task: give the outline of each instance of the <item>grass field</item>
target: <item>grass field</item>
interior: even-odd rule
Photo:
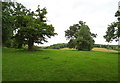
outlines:
[[[3,78],[2,76],[3,81],[117,81],[118,79],[118,56],[117,52],[110,52],[92,51],[86,51],[68,50],[64,50],[46,49],[41,49],[37,51],[31,52],[21,49],[7,48],[3,48],[3,57],[2,55],[3,65],[2,70]]]

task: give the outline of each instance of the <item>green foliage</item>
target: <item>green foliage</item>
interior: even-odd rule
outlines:
[[[38,5],[38,10],[37,8],[36,13],[29,11],[28,15],[23,15],[18,17],[18,22],[17,20],[18,24],[20,20],[21,27],[20,25],[20,30],[19,28],[17,35],[16,33],[16,38],[21,38],[17,40],[22,40],[22,43],[27,42],[28,46],[29,51],[30,50],[33,50],[33,47],[34,43],[42,44],[43,42],[47,42],[47,37],[50,38],[52,38],[50,37],[56,35],[56,33],[54,33],[54,27],[52,25],[48,25],[46,22],[46,18],[45,20],[46,16],[45,16],[47,13],[46,8],[40,9]]]
[[[94,42],[93,37],[96,37],[96,34],[91,33],[89,28],[86,24],[85,26],[85,22],[81,21],[79,21],[79,24],[74,24],[74,25],[69,27],[69,28],[70,29],[65,31],[65,35],[67,39],[70,39],[69,43],[68,41],[68,46],[71,48],[75,48],[79,50],[91,50],[93,47]]]
[[[75,48],[75,39],[70,39],[70,41],[68,43],[68,47],[71,48]]]
[[[54,28],[53,25],[49,25],[45,22],[47,21],[46,18],[47,11],[46,8],[41,9],[39,5],[38,6],[38,7],[35,12],[30,10],[29,8],[29,10],[20,3],[12,3],[4,2],[3,5],[3,19],[2,17],[3,21],[3,43],[7,41],[8,42],[10,43],[8,46],[12,45],[11,44],[9,41],[10,41],[10,39],[14,40],[15,44],[17,44],[19,49],[20,48],[21,48],[23,44],[27,44],[29,50],[33,50],[34,43],[43,44],[45,42],[47,42],[47,38],[51,38],[51,36],[55,36],[57,34],[54,32]]]
[[[2,42],[4,46],[8,46],[11,47],[16,46],[13,44],[16,44],[15,40],[11,38],[13,38],[13,34],[14,36],[17,29],[18,30],[20,27],[21,23],[20,22],[24,20],[21,20],[20,15],[25,15],[27,10],[23,5],[19,3],[9,2],[2,2]],[[14,42],[11,42],[12,41]]]
[[[105,38],[107,42],[112,42],[113,40],[118,41],[119,41],[120,33],[119,29],[120,30],[119,28],[120,24],[119,22],[113,22],[113,24],[112,22],[110,26],[109,24],[107,28],[106,35],[103,37]]]
[[[117,81],[118,79],[118,53],[114,52],[109,52],[91,51],[87,51],[67,50],[48,49],[39,49],[41,50],[31,52],[20,49],[8,48],[3,48],[2,63],[2,81]]]
[[[54,44],[47,47],[44,48],[56,49],[67,48],[68,46],[68,44],[66,43],[57,43],[59,44]]]
[[[8,3],[9,2],[2,2],[2,40],[3,46],[6,45],[7,47],[11,47],[12,41],[11,43],[11,38],[13,34],[13,28],[14,22],[14,18],[12,14],[13,12],[12,8],[14,7],[12,5],[14,4],[12,2]]]
[[[108,42],[112,42],[114,39],[116,42],[119,41],[120,35],[120,22],[113,22],[109,25],[108,25],[106,33],[107,34],[103,36],[106,40]],[[120,12],[118,10],[115,14],[115,17],[118,17],[118,21],[120,21],[120,18],[117,16],[120,16]]]
[[[107,45],[99,44],[94,44],[94,48],[107,48]]]
[[[108,45],[98,44],[94,44],[94,48],[105,48],[113,50],[115,50],[119,51],[120,50],[119,45]]]

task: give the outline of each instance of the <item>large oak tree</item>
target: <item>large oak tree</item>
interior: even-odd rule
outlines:
[[[51,38],[52,35],[53,37],[56,33],[54,31],[54,27],[52,25],[48,25],[46,22],[46,16],[45,16],[47,13],[46,8],[40,9],[39,5],[37,9],[34,13],[34,11],[30,11],[30,9],[27,15],[20,15],[18,21],[19,19],[21,23],[22,21],[21,25],[22,24],[20,28],[15,36],[16,39],[18,40],[22,40],[22,44],[24,42],[28,44],[28,50],[33,50],[34,43],[43,44],[43,42],[47,42],[47,38]]]
[[[46,16],[47,12],[46,8],[40,8],[40,7],[39,5],[37,9],[35,10],[37,11],[31,11],[29,8],[29,10],[26,8],[21,4],[20,3],[4,2],[3,5],[4,7],[3,8],[4,12],[3,10],[3,16],[2,14],[3,18],[2,17],[3,21],[3,35],[2,33],[3,37],[5,32],[9,37],[9,33],[8,35],[7,31],[11,32],[11,36],[9,38],[15,39],[15,41],[18,45],[19,48],[21,48],[23,44],[27,44],[28,46],[28,50],[33,50],[34,43],[39,43],[37,44],[41,43],[41,44],[45,42],[47,42],[47,38],[52,38],[50,37],[56,35],[55,31],[54,33],[54,28],[52,24],[48,25],[47,23]],[[7,11],[10,11],[10,14],[9,12],[6,14]],[[12,18],[8,20],[10,21],[8,21],[7,18]],[[5,29],[7,26],[7,30]],[[5,40],[7,40],[6,38]]]

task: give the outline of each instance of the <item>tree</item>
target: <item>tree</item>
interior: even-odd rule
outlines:
[[[13,28],[14,22],[14,18],[12,14],[13,12],[13,3],[11,2],[2,2],[2,40],[3,46],[11,47],[12,42],[11,38],[13,34]]]
[[[30,29],[33,25],[31,24],[33,24],[33,20],[32,17],[31,17],[27,15],[19,15],[16,20],[18,22],[19,28],[17,28],[17,34],[16,32],[15,36],[12,37],[15,38],[16,41],[18,45],[18,48],[22,48],[23,43],[24,44],[27,44],[27,38],[26,40],[27,36],[26,35],[30,36],[28,35],[32,33],[32,30],[30,33],[29,27]],[[16,22],[16,24],[17,24],[17,23]],[[28,33],[27,34],[27,32],[28,32]]]
[[[22,28],[20,27],[25,27],[28,25],[26,23],[30,20],[26,20],[27,18],[24,19],[24,16],[28,17],[26,16],[29,14],[30,10],[26,9],[27,8],[20,3],[14,3],[14,10],[13,15],[15,18],[14,22],[15,22],[14,26],[14,30],[16,33],[14,34],[18,33],[16,32]],[[22,45],[26,43],[24,43],[24,38],[21,36],[23,35],[17,34],[17,36],[13,36],[12,38],[14,38],[17,46],[17,48],[22,48]]]
[[[103,37],[105,38],[107,42],[112,42],[114,40],[118,41],[118,39],[120,35],[118,30],[120,29],[118,29],[119,23],[115,22],[111,23],[110,26],[109,24],[107,28],[106,35]]]
[[[39,43],[37,44],[41,43],[42,44],[43,42],[47,42],[47,38],[51,38],[51,36],[55,36],[57,34],[54,31],[54,27],[51,25],[49,25],[45,22],[47,21],[46,18],[47,11],[46,8],[40,9],[40,6],[38,6],[37,10],[35,12],[30,9],[29,10],[20,3],[7,2],[3,2],[2,13],[3,13],[2,18],[3,26],[2,30],[3,30],[2,36],[3,34],[3,43],[9,42],[9,40],[11,40],[18,45],[18,48],[21,48],[23,44],[27,44],[29,50],[33,50],[34,43]]]
[[[15,42],[13,38],[12,40],[13,36],[14,35],[15,35],[16,30],[20,29],[20,28],[22,24],[20,24],[24,22],[21,22],[20,15],[26,15],[27,11],[28,11],[21,3],[17,3],[16,1],[16,3],[12,2],[2,2],[2,41],[3,45],[4,45],[8,47],[12,47],[13,45],[10,44],[15,44]],[[21,42],[17,42],[19,48],[21,48],[22,47]]]
[[[68,46],[71,48],[75,48],[79,50],[91,50],[93,47],[94,41],[93,37],[96,37],[97,34],[95,34],[91,33],[89,28],[86,24],[85,26],[85,22],[81,21],[79,21],[79,24],[74,24],[74,25],[69,27],[69,29],[65,31],[65,37],[68,39],[70,39],[69,43],[68,41]]]
[[[109,25],[108,25],[106,33],[107,34],[103,36],[106,40],[108,43],[113,41],[114,39],[116,42],[119,41],[120,35],[120,22],[113,22]],[[115,14],[116,18],[118,16],[120,16],[120,12],[118,10]],[[120,19],[119,17],[118,20]]]
[[[25,42],[27,42],[28,46],[28,50],[33,50],[34,43],[43,44],[43,42],[47,42],[47,38],[52,38],[50,37],[56,35],[56,33],[54,31],[54,27],[52,25],[48,25],[46,22],[46,18],[45,20],[46,16],[45,16],[47,13],[46,8],[40,9],[38,5],[38,10],[37,8],[36,13],[29,11],[30,12],[26,15],[20,15],[20,19],[19,20],[24,23],[22,25],[15,36],[16,39],[17,37],[17,39],[22,41],[22,43]]]

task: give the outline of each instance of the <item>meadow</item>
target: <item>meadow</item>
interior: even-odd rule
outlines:
[[[117,81],[118,79],[118,54],[117,52],[113,52],[91,51],[86,51],[68,50],[49,49],[40,49],[36,51],[33,51],[31,52],[23,49],[7,48],[4,47],[2,50],[3,50],[2,57],[2,77],[3,81]]]

